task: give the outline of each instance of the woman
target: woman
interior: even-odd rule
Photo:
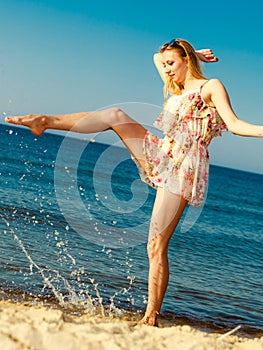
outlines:
[[[257,126],[238,119],[231,107],[228,95],[222,83],[216,79],[207,80],[202,73],[200,67],[200,59],[207,62],[217,61],[211,50],[195,51],[187,41],[180,39],[176,39],[162,46],[159,53],[154,55],[154,62],[165,84],[165,103],[163,112],[154,124],[164,132],[164,138],[156,137],[118,108],[113,108],[95,112],[86,112],[55,116],[33,115],[18,117],[6,117],[6,122],[21,125],[28,126],[35,135],[40,135],[47,129],[56,129],[69,130],[82,133],[92,133],[111,129],[120,137],[131,153],[139,169],[142,179],[157,189],[150,226],[148,243],[149,269],[148,292],[148,303],[142,322],[148,325],[156,326],[158,314],[160,310],[168,282],[169,273],[168,258],[168,245],[171,237],[187,205],[199,205],[203,202],[205,190],[208,179],[209,158],[207,148],[213,137],[221,135],[221,132],[227,129],[236,134],[246,136],[263,137],[263,126]]]

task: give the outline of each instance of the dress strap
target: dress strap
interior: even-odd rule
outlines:
[[[199,91],[200,95],[203,100],[207,105],[208,106],[211,108],[216,109],[216,107],[215,106],[211,106],[205,102],[202,96],[202,92],[203,86],[209,82],[211,80],[207,80],[200,86]]]
[[[200,93],[201,93],[204,85],[210,81],[208,80],[204,82],[200,87]]]

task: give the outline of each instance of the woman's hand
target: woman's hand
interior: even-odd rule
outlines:
[[[197,50],[195,51],[197,55],[201,61],[209,63],[210,62],[218,62],[219,59],[216,57],[211,49],[200,49],[202,50]]]

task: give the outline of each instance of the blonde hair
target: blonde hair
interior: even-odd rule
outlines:
[[[190,43],[185,40],[181,39],[175,39],[170,42],[163,45],[160,49],[160,54],[167,50],[176,50],[178,54],[179,54],[181,58],[188,58],[188,68],[191,73],[195,78],[200,79],[206,79],[202,72],[201,68],[200,61],[194,49]],[[167,77],[164,87],[164,98],[166,102],[169,94],[182,95],[182,87],[179,85],[168,76]]]

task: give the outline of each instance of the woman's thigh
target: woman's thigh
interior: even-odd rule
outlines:
[[[121,110],[119,110],[117,120],[111,128],[120,138],[131,153],[144,168],[145,158],[143,150],[143,146],[144,140],[147,130],[139,123],[130,117],[124,112]]]
[[[158,187],[156,197],[153,209],[151,221],[150,225],[149,238],[149,243],[153,238],[155,239],[159,237],[162,241],[164,245],[167,245],[175,229],[179,222],[186,207],[188,202],[182,196],[172,193],[164,188]]]

